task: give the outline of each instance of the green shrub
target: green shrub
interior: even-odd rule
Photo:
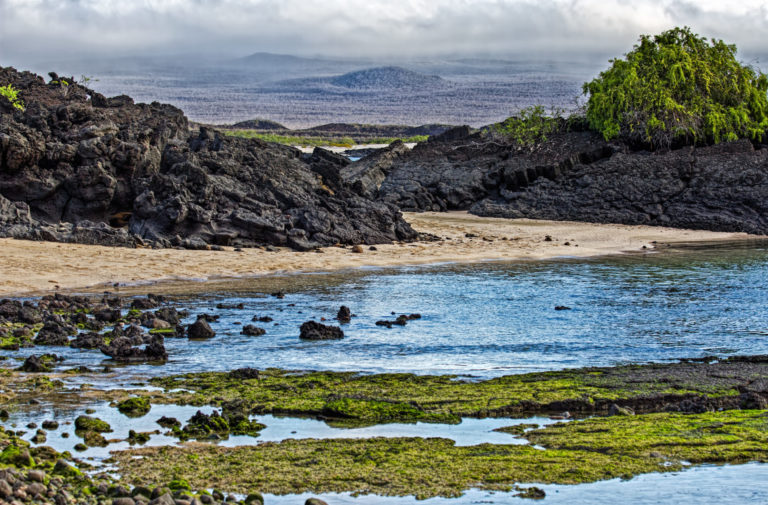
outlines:
[[[631,143],[665,148],[677,143],[714,143],[742,138],[761,140],[768,128],[768,78],[760,72],[736,61],[736,47],[719,40],[710,41],[693,33],[688,27],[673,29],[652,37],[645,34],[624,59],[611,60],[612,66],[582,88],[589,97],[586,115],[590,127],[600,132],[607,140],[619,137]]]
[[[558,130],[563,123],[562,112],[558,110],[553,110],[551,114],[546,114],[544,107],[540,105],[525,108],[519,111],[518,115],[510,117],[494,126],[494,131],[502,136],[507,137],[521,145],[530,147],[547,140],[548,136]]]
[[[15,108],[24,112],[25,108],[24,102],[18,97],[19,90],[15,89],[10,83],[4,86],[0,86],[0,95],[6,98],[11,104]]]

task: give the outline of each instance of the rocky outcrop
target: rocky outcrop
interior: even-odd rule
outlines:
[[[484,216],[584,221],[590,222],[657,225],[687,228],[768,234],[768,148],[744,140],[707,147],[686,147],[670,151],[646,152],[632,151],[627,146],[605,142],[599,135],[586,131],[558,133],[534,148],[524,148],[486,134],[456,128],[395,157],[386,152],[376,153],[344,168],[341,175],[359,193],[397,206],[405,211],[465,210]]]
[[[415,238],[416,234],[403,220],[396,206],[372,201],[352,191],[333,178],[345,162],[319,152],[306,157],[297,149],[261,141],[229,137],[207,128],[191,131],[181,110],[165,104],[136,104],[127,96],[108,98],[72,82],[68,87],[13,68],[0,68],[0,81],[17,87],[27,109],[22,112],[0,99],[0,235],[29,239],[130,246],[181,247],[201,249],[226,245],[241,246],[274,245],[305,249],[334,244],[381,243]]]

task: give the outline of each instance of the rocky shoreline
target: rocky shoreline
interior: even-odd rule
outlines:
[[[53,75],[50,81],[30,73],[0,67],[0,80],[16,87],[27,106],[23,112],[4,100],[0,105],[0,237],[133,247],[216,249],[223,247],[285,246],[301,251],[337,244],[378,244],[414,240],[419,236],[403,219],[400,211],[466,210],[481,216],[649,225],[768,235],[768,150],[764,144],[741,141],[655,152],[636,151],[621,143],[604,141],[597,133],[566,127],[534,146],[522,146],[485,130],[475,132],[469,128],[424,127],[434,135],[411,150],[398,141],[353,163],[347,158],[319,148],[310,154],[274,143],[230,137],[205,126],[192,130],[182,112],[169,104],[136,104],[127,96],[107,98],[70,80]],[[391,131],[362,125],[326,125],[317,131]]]

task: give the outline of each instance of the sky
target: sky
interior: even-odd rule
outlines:
[[[713,0],[390,0],[0,0],[0,65],[69,58],[144,55],[195,54],[241,56],[260,51],[309,56],[392,58],[400,56],[477,55],[515,56],[540,54],[555,58],[582,54],[621,55],[630,50],[640,34],[654,34],[675,26],[689,25],[699,34],[737,44],[742,55],[756,55],[766,50],[765,35],[768,31],[768,0],[717,1]]]

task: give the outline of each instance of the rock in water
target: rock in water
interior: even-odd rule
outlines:
[[[349,307],[345,306],[341,306],[337,314],[337,320],[343,323],[347,323],[350,322],[352,315],[350,310]]]
[[[341,339],[345,336],[343,332],[339,327],[324,325],[314,321],[307,321],[300,326],[300,338],[307,340],[322,340]]]
[[[249,336],[262,336],[267,332],[262,328],[258,327],[254,325],[245,325],[242,329],[241,334]]]
[[[197,321],[189,326],[187,330],[188,338],[191,339],[206,339],[213,338],[216,334],[207,321],[205,317],[199,317]]]

